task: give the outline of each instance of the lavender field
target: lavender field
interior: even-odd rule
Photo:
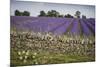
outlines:
[[[38,17],[16,16],[11,16],[11,31],[10,35],[11,45],[11,65],[13,66],[26,65],[30,65],[47,64],[65,63],[80,62],[95,61],[95,18],[82,19],[80,18],[66,18],[48,17]]]
[[[26,31],[41,32],[50,32],[54,34],[57,34],[58,35],[71,33],[73,35],[84,35],[86,36],[93,35],[94,37],[95,33],[95,20],[94,18],[90,19],[85,19],[71,18],[63,18],[49,17],[34,17],[20,16],[11,16],[11,26],[16,28],[17,30],[21,30],[25,31],[28,30]]]

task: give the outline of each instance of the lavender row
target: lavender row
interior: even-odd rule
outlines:
[[[94,34],[95,32],[95,19],[82,19],[68,18],[62,18],[48,17],[32,17],[18,16],[11,16],[11,27],[13,27],[13,26],[20,30],[25,30],[37,32],[51,32],[55,34],[61,34],[68,33],[80,35],[81,32],[83,35],[90,35],[91,33]],[[92,29],[93,32],[91,32]]]

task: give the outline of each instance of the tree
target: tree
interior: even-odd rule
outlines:
[[[51,17],[52,15],[51,11],[48,11],[47,13],[47,17]]]
[[[30,13],[28,11],[24,11],[22,14],[22,16],[30,16]]]
[[[28,11],[20,12],[19,10],[15,10],[15,16],[30,16],[30,13]]]
[[[65,17],[63,15],[59,15],[58,17]]]
[[[58,17],[59,16],[59,12],[58,12],[55,10],[50,10],[52,11],[48,11],[47,14],[48,17]]]
[[[60,13],[55,10],[51,10],[51,13],[53,17],[58,17],[59,14]]]
[[[15,16],[21,16],[21,12],[19,10],[15,10]]]
[[[82,15],[82,19],[86,19],[86,16],[84,15]]]
[[[73,16],[69,14],[68,14],[63,17],[67,18],[73,18]]]
[[[80,11],[76,11],[75,16],[78,18],[80,18],[81,12]]]
[[[44,11],[40,11],[40,13],[39,17],[42,16],[46,16],[46,13]]]

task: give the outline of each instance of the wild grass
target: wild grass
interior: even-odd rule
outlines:
[[[95,61],[95,41],[94,36],[88,37],[84,36],[86,37],[77,36],[61,35],[54,35],[51,33],[43,33],[37,32],[39,33],[29,32],[24,32],[12,31],[10,35],[11,39],[10,38],[11,42],[11,55],[10,53],[11,57],[10,59],[11,61],[11,66],[17,66],[32,65],[53,64],[65,63],[82,62],[88,62]]]

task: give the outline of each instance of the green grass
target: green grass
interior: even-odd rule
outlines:
[[[91,56],[84,56],[76,55],[62,54],[51,53],[45,52],[38,53],[38,52],[31,51],[29,55],[28,54],[28,59],[25,60],[28,62],[23,62],[23,60],[19,60],[19,55],[17,54],[18,53],[13,51],[12,55],[13,54],[11,57],[11,65],[19,66],[28,65],[36,65],[49,64],[56,64],[67,63],[71,63],[75,62],[73,63],[80,62],[90,62],[88,61],[92,62],[90,61],[95,61],[95,57]],[[35,58],[32,58],[33,54],[36,53],[38,54],[33,56],[35,56]],[[22,55],[23,57],[25,56],[23,55]]]

